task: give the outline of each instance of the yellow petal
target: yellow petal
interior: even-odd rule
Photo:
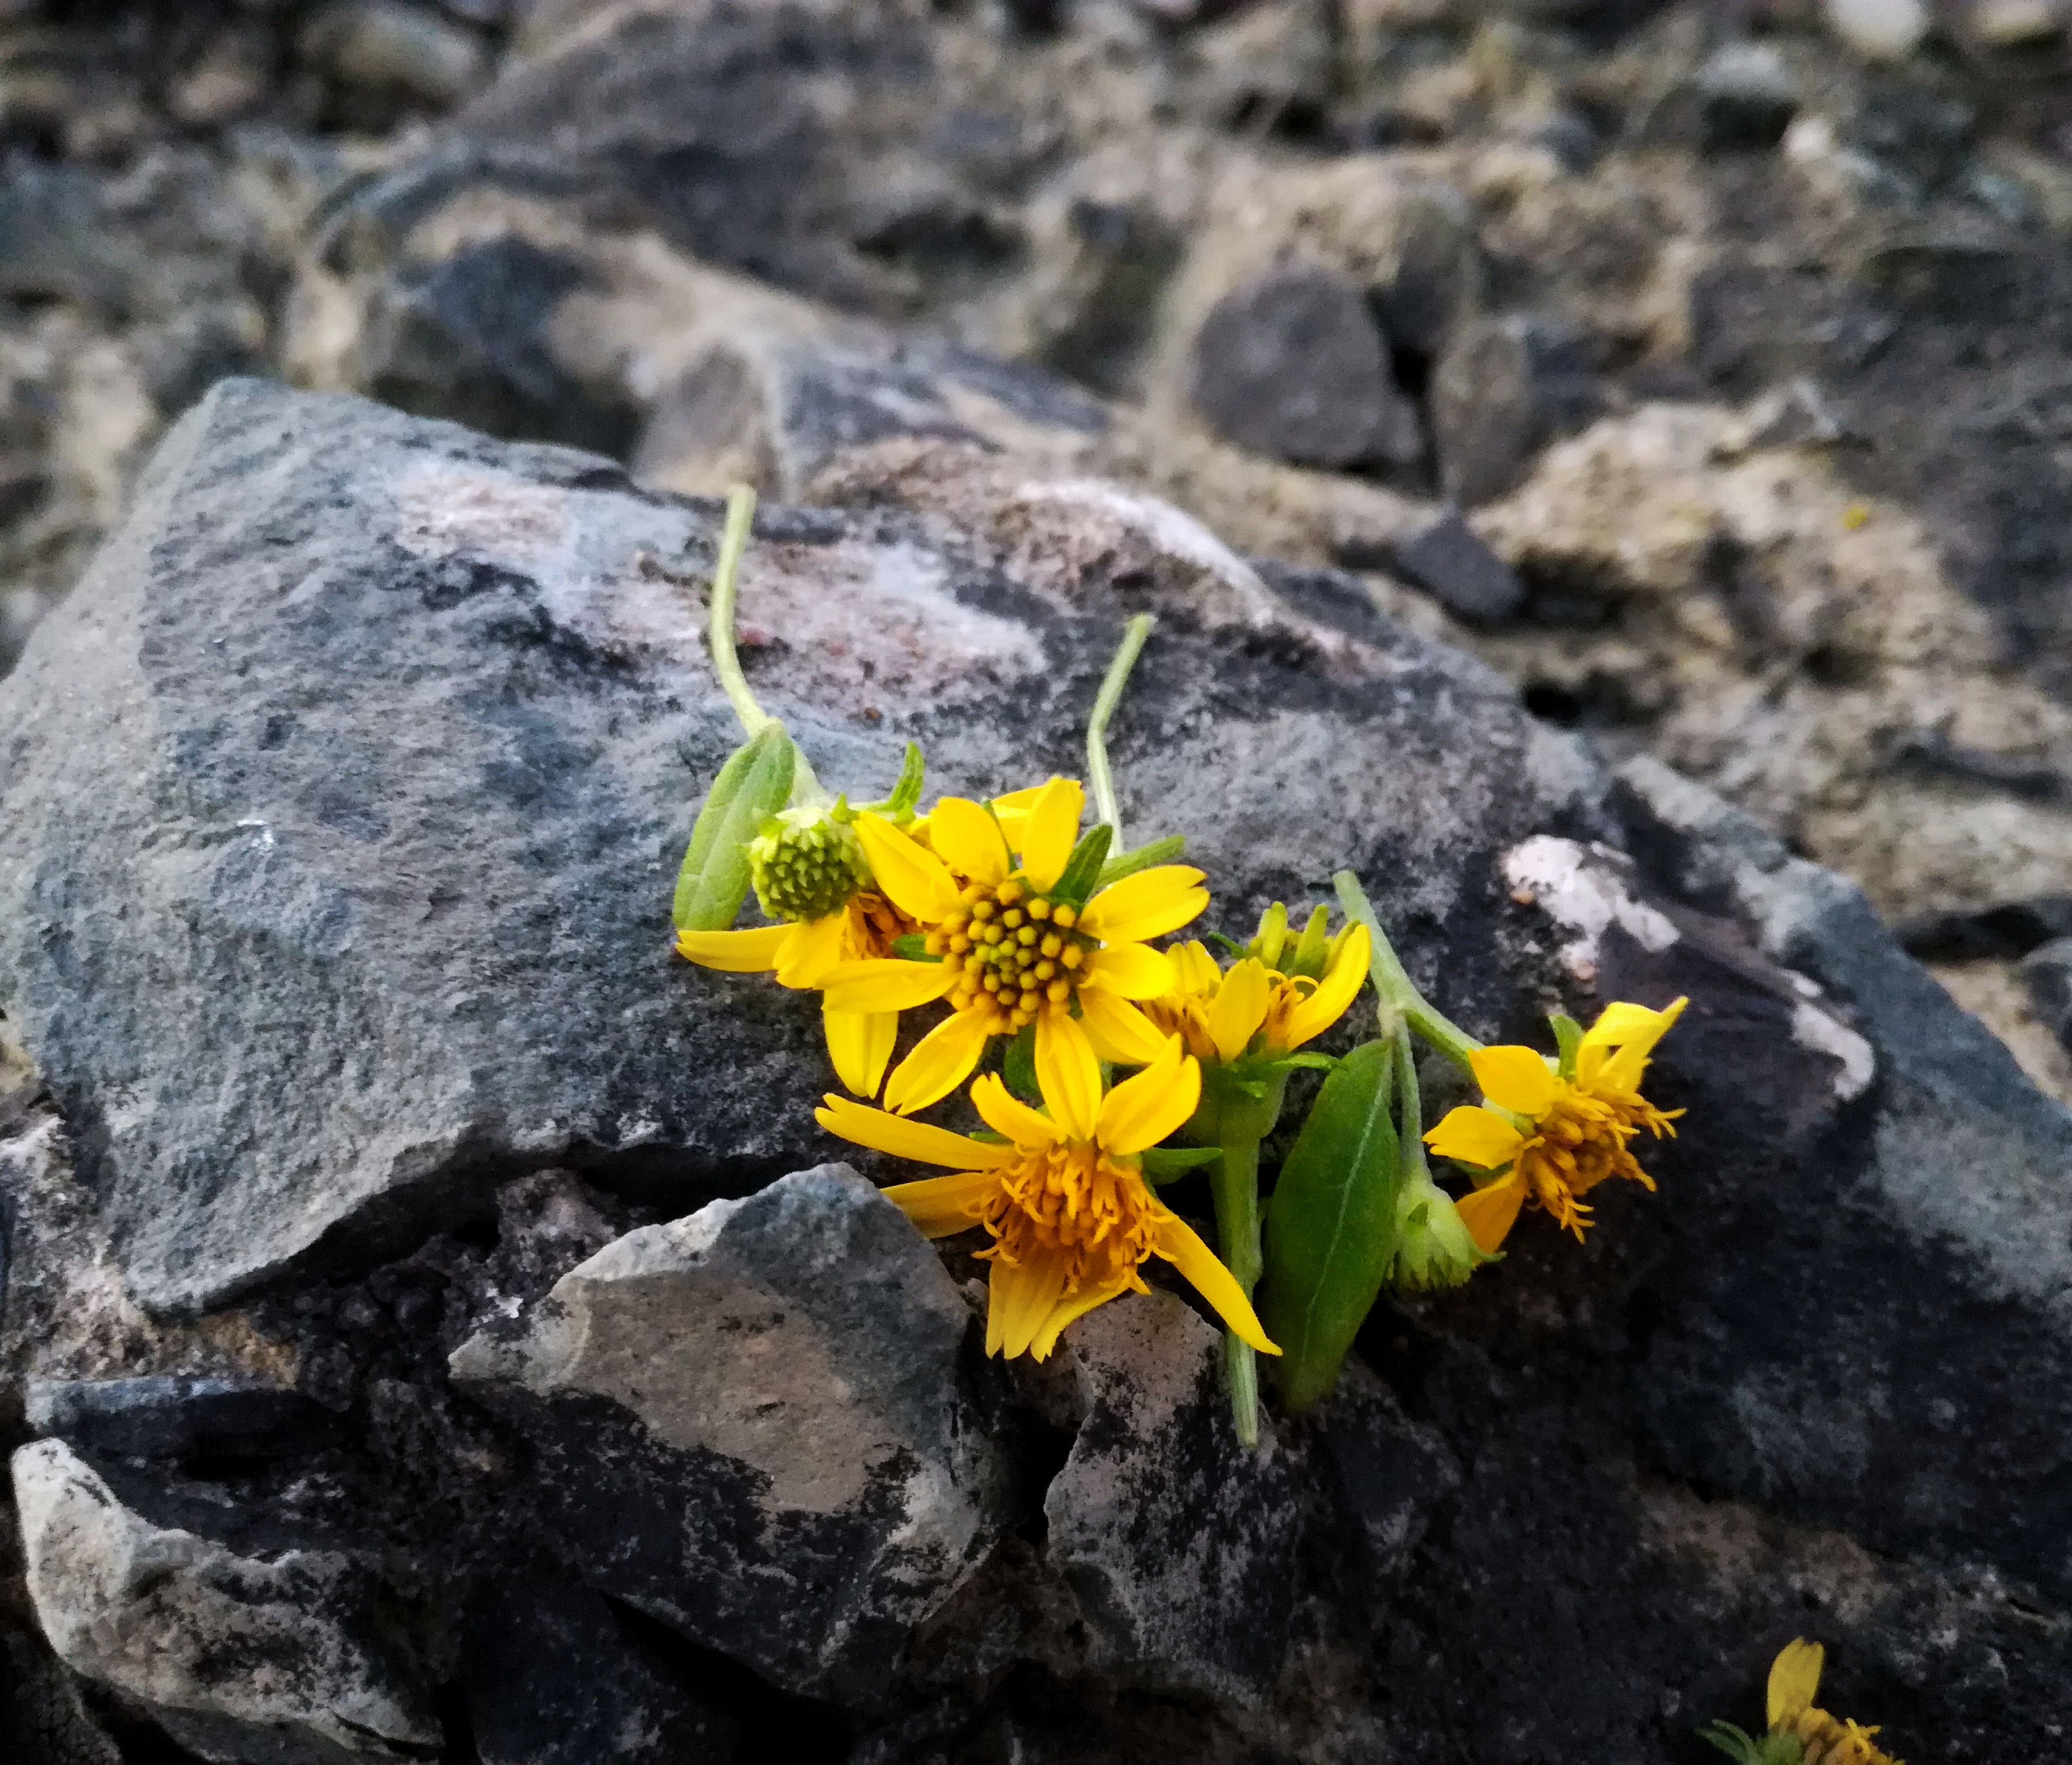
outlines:
[[[1052,1352],[1063,1329],[1094,1308],[1141,1285],[1130,1274],[1124,1274],[1102,1283],[1087,1283],[1068,1291],[1054,1303],[1031,1341],[1028,1352],[1032,1359],[1042,1362]]]
[[[897,1012],[841,1012],[828,1007],[823,1000],[824,1031],[831,1059],[839,1079],[852,1091],[861,1096],[875,1095],[896,1041],[898,1019]]]
[[[1090,989],[1079,994],[1080,1021],[1100,1058],[1121,1065],[1145,1065],[1157,1059],[1164,1049],[1166,1037],[1140,1009],[1104,990]]]
[[[1526,1194],[1523,1180],[1514,1176],[1474,1191],[1456,1202],[1456,1210],[1479,1250],[1486,1254],[1493,1254],[1498,1249],[1515,1223]]]
[[[1037,1252],[1018,1266],[995,1258],[989,1279],[987,1352],[1011,1358],[1027,1352],[1051,1311],[1065,1295],[1070,1266],[1067,1256],[1057,1252]]]
[[[1022,868],[1039,893],[1052,889],[1062,874],[1076,840],[1084,806],[1084,793],[1078,782],[1054,777],[1046,783],[1030,811],[1022,836]]]
[[[934,923],[950,916],[960,903],[958,884],[941,860],[904,831],[878,815],[865,813],[858,815],[854,826],[879,889],[911,918],[923,923]]]
[[[1199,886],[1204,873],[1187,865],[1156,866],[1119,880],[1094,896],[1079,919],[1079,930],[1107,943],[1139,942],[1176,930],[1198,917],[1208,905],[1208,893]]]
[[[1220,982],[1220,971],[1205,946],[1198,941],[1189,941],[1167,952],[1174,966],[1177,977],[1176,990],[1182,992],[1213,995]]]
[[[1262,1354],[1279,1355],[1282,1351],[1268,1338],[1240,1285],[1197,1233],[1178,1216],[1155,1202],[1157,1233],[1153,1247],[1156,1254],[1172,1263],[1237,1335]]]
[[[975,1081],[970,1093],[972,1102],[987,1125],[1018,1147],[1042,1147],[1055,1143],[1059,1137],[1059,1128],[1049,1119],[1011,1094],[998,1075],[989,1073]]]
[[[993,798],[990,802],[996,813],[1004,815],[1026,816],[1048,786],[1047,780],[1046,783],[1026,787]]]
[[[884,1099],[888,1108],[903,1116],[931,1105],[956,1089],[976,1067],[989,1039],[985,1028],[974,1012],[954,1012],[913,1047],[887,1082]]]
[[[992,887],[1005,880],[1012,868],[1007,841],[1000,825],[984,807],[968,799],[949,797],[939,801],[931,813],[931,843],[935,853],[956,873]]]
[[[799,990],[817,989],[828,972],[842,961],[849,913],[846,906],[833,913],[795,926],[795,934],[780,954],[775,975],[780,985]]]
[[[858,1012],[896,1012],[915,1008],[944,996],[954,984],[956,976],[941,963],[886,958],[841,963],[824,977],[822,983],[828,1003],[837,1010]]]
[[[1014,1149],[974,1139],[932,1125],[912,1122],[834,1094],[828,1094],[814,1116],[823,1129],[855,1143],[894,1155],[963,1170],[996,1168],[1015,1157]]]
[[[1809,1708],[1816,1693],[1825,1659],[1822,1645],[1801,1638],[1787,1644],[1774,1660],[1767,1681],[1767,1713],[1769,1726],[1773,1730],[1783,1726]]]
[[[1045,1011],[1035,1020],[1034,1062],[1039,1087],[1061,1138],[1085,1142],[1094,1138],[1102,1096],[1102,1081],[1098,1058],[1085,1028],[1060,1011]]]
[[[1339,946],[1320,985],[1288,1012],[1285,1020],[1288,1049],[1297,1049],[1338,1021],[1352,1004],[1368,975],[1371,940],[1366,925],[1355,922]]]
[[[1592,1075],[1593,1082],[1618,1091],[1637,1092],[1655,1045],[1680,1016],[1688,1001],[1681,996],[1662,1012],[1646,1014],[1655,1021],[1638,1026],[1638,1032],[1625,1040],[1618,1052],[1605,1061],[1601,1069]],[[1578,1079],[1582,1079],[1583,1053],[1578,1051]],[[1624,1009],[1638,1014],[1646,1008],[1627,1006]],[[1603,1015],[1608,1016],[1622,1008],[1615,1004]],[[1603,1017],[1587,1036],[1595,1033],[1603,1023]]]
[[[999,1188],[999,1179],[989,1172],[964,1172],[888,1187],[881,1192],[900,1208],[923,1234],[931,1239],[952,1235],[976,1224],[986,1203]]]
[[[1200,1099],[1201,1080],[1198,1063],[1186,1054],[1180,1037],[1173,1036],[1158,1058],[1136,1075],[1114,1086],[1100,1104],[1096,1135],[1104,1150],[1120,1155],[1132,1155],[1157,1144],[1183,1125],[1194,1114]]]
[[[1478,1049],[1470,1057],[1470,1067],[1485,1098],[1498,1107],[1536,1119],[1547,1112],[1560,1091],[1561,1083],[1541,1056],[1527,1047],[1500,1045]]]
[[[1491,1110],[1462,1105],[1453,1109],[1423,1138],[1437,1155],[1481,1168],[1494,1169],[1513,1160],[1523,1137],[1511,1122]]]
[[[1174,966],[1167,955],[1139,944],[1121,944],[1096,950],[1084,964],[1083,985],[1097,987],[1125,999],[1142,1000],[1160,998],[1174,990],[1176,978]]]
[[[1207,1028],[1220,1061],[1227,1063],[1237,1060],[1264,1023],[1274,984],[1264,964],[1256,958],[1246,958],[1235,963],[1223,979],[1207,1013]]]
[[[741,930],[679,931],[675,946],[678,953],[697,964],[726,971],[739,972],[765,971],[778,967],[784,947],[797,928],[791,923]]]

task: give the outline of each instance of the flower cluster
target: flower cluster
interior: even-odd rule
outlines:
[[[756,703],[734,651],[731,609],[753,499],[734,498],[712,595],[712,657],[748,738],[722,770],[699,814],[676,894],[676,951],[708,969],[771,972],[779,986],[820,993],[828,1054],[848,1097],[830,1092],[816,1118],[832,1135],[949,1172],[886,1192],[929,1238],[980,1233],[989,1270],[989,1353],[1045,1358],[1071,1321],[1124,1291],[1143,1291],[1148,1261],[1170,1262],[1223,1320],[1233,1419],[1242,1439],[1258,1437],[1258,1356],[1274,1357],[1283,1403],[1300,1411],[1328,1392],[1361,1322],[1382,1290],[1455,1287],[1492,1258],[1528,1203],[1581,1237],[1591,1211],[1581,1197],[1611,1176],[1651,1184],[1628,1143],[1674,1129],[1639,1089],[1651,1053],[1685,1007],[1612,1004],[1589,1030],[1556,1018],[1556,1055],[1479,1044],[1445,1020],[1409,981],[1352,873],[1337,877],[1342,920],[1318,905],[1299,926],[1275,902],[1244,945],[1216,935],[1167,944],[1210,913],[1208,879],[1174,836],[1126,848],[1105,749],[1105,729],[1150,624],[1133,620],[1088,724],[1086,782],[1057,775],[998,795],[942,795],[923,811],[923,759],[913,744],[888,795],[857,806],[824,788],[787,731]],[[1412,1036],[1449,1056],[1473,1075],[1482,1099],[1424,1128]],[[1268,1192],[1261,1155],[1301,1073],[1323,1074]],[[1379,1036],[1334,1057],[1314,1051],[1372,982]],[[1432,1178],[1425,1149],[1469,1168],[1475,1187],[1457,1202]],[[956,1094],[985,1128],[965,1134],[915,1119]],[[1218,1251],[1157,1191],[1180,1181],[1182,1205],[1213,1208]],[[751,891],[769,924],[736,927]]]

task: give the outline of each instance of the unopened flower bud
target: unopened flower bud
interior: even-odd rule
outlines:
[[[1435,1291],[1462,1285],[1480,1263],[1490,1259],[1478,1250],[1450,1197],[1420,1169],[1411,1173],[1403,1185],[1397,1201],[1398,1248],[1391,1271],[1391,1281],[1399,1290]]]
[[[775,819],[777,824],[747,844],[752,885],[766,915],[777,921],[813,921],[834,913],[872,884],[871,872],[853,827],[825,808],[788,810]]]

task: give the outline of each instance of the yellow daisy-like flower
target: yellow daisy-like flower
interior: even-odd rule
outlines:
[[[1653,1048],[1685,1008],[1683,997],[1659,1012],[1623,1001],[1610,1005],[1577,1044],[1572,1074],[1564,1073],[1531,1049],[1511,1045],[1482,1048],[1471,1057],[1470,1065],[1485,1100],[1483,1106],[1456,1107],[1424,1138],[1436,1154],[1498,1174],[1457,1204],[1480,1250],[1492,1253],[1502,1244],[1527,1200],[1581,1238],[1591,1210],[1577,1199],[1605,1180],[1622,1176],[1655,1188],[1628,1149],[1628,1142],[1643,1127],[1657,1137],[1674,1134],[1673,1120],[1684,1111],[1663,1112],[1646,1102],[1638,1090]]]
[[[880,894],[867,891],[854,894],[837,909],[815,918],[745,930],[678,932],[675,948],[685,958],[705,967],[733,972],[773,971],[781,986],[808,991],[824,987],[830,974],[843,963],[887,957],[895,938],[914,930],[913,924]],[[842,1010],[824,996],[822,1023],[831,1059],[841,1082],[859,1095],[875,1094],[893,1051],[898,1024],[896,1012]]]
[[[1081,904],[1054,897],[1076,842],[1085,797],[1078,782],[1054,778],[1042,786],[984,805],[965,798],[942,798],[927,817],[927,844],[878,815],[860,815],[856,827],[879,889],[924,932],[929,961],[871,958],[845,964],[825,980],[828,1004],[842,1011],[890,1014],[944,999],[952,1014],[922,1040],[887,1079],[884,1101],[896,1114],[908,1114],[947,1096],[974,1070],[989,1040],[1034,1024],[1038,1053],[1063,1041],[1093,1057],[1140,1066],[1157,1058],[1165,1040],[1135,1004],[1170,991],[1175,981],[1170,958],[1144,944],[1191,922],[1208,905],[1201,871],[1179,864],[1154,867],[1120,879]]]
[[[1322,977],[1289,976],[1254,956],[1245,956],[1223,972],[1202,942],[1190,941],[1170,952],[1178,983],[1173,991],[1144,1004],[1143,1012],[1161,1032],[1179,1035],[1192,1053],[1202,1061],[1230,1065],[1250,1054],[1271,1061],[1298,1049],[1338,1021],[1351,1004],[1367,975],[1371,939],[1366,926],[1355,921],[1331,941]]]
[[[1825,1660],[1822,1645],[1801,1638],[1786,1644],[1773,1662],[1767,1687],[1767,1718],[1771,1735],[1793,1735],[1802,1743],[1803,1765],[1901,1765],[1876,1746],[1872,1738],[1880,1730],[1834,1717],[1812,1705]]]
[[[1139,1268],[1153,1254],[1172,1262],[1239,1335],[1263,1353],[1277,1353],[1236,1281],[1194,1231],[1161,1203],[1141,1175],[1141,1155],[1176,1131],[1193,1112],[1200,1095],[1200,1068],[1174,1038],[1141,1072],[1103,1094],[1100,1064],[1083,1038],[1056,1037],[1038,1043],[1035,1067],[1047,1114],[1014,1098],[996,1074],[980,1077],[969,1094],[981,1117],[1005,1143],[971,1138],[829,1094],[816,1118],[828,1131],[862,1146],[952,1169],[955,1174],[897,1185],[884,1191],[926,1236],[938,1239],[982,1225],[991,1237],[987,1353],[1046,1359],[1067,1324],[1124,1291],[1146,1291]]]

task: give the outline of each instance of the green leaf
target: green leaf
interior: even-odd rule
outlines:
[[[922,749],[917,742],[907,741],[902,771],[890,796],[885,800],[884,807],[889,818],[902,824],[911,819],[923,794],[925,767]]]
[[[1559,1050],[1559,1073],[1562,1077],[1572,1079],[1576,1073],[1577,1053],[1584,1032],[1581,1025],[1575,1020],[1564,1014],[1552,1014],[1548,1020],[1556,1036]]]
[[[1260,1070],[1283,1073],[1298,1069],[1325,1071],[1334,1070],[1341,1063],[1337,1058],[1314,1052],[1301,1051],[1285,1055],[1272,1061],[1261,1064]]]
[[[1400,1172],[1393,1048],[1379,1041],[1354,1049],[1326,1080],[1281,1171],[1267,1210],[1262,1322],[1283,1352],[1274,1368],[1287,1406],[1297,1414],[1310,1409],[1333,1389],[1342,1361],[1379,1292],[1395,1252],[1395,1206]]]
[[[738,915],[750,887],[750,868],[746,848],[766,819],[783,808],[791,790],[797,751],[783,724],[771,720],[730,757],[717,777],[699,812],[678,878],[672,906],[672,920],[678,930],[714,930],[729,928]]]
[[[1156,1184],[1175,1180],[1188,1171],[1215,1163],[1222,1155],[1219,1147],[1176,1148],[1162,1147],[1150,1148],[1141,1154],[1142,1172],[1146,1180]]]
[[[1057,884],[1050,893],[1053,899],[1082,905],[1092,894],[1106,861],[1113,833],[1112,828],[1104,823],[1096,825],[1080,838],[1070,856]]]
[[[1008,1045],[1002,1058],[1002,1078],[1010,1091],[1033,1106],[1042,1107],[1043,1101],[1034,1061],[1034,1025],[1031,1024],[1023,1025]]]
[[[1156,865],[1170,863],[1184,856],[1186,842],[1183,835],[1169,835],[1150,842],[1132,851],[1112,856],[1100,871],[1094,886],[1096,890],[1128,876]]]
[[[1234,958],[1241,959],[1248,954],[1247,946],[1219,931],[1209,930],[1204,935],[1207,940],[1220,946],[1224,954]]]
[[[904,934],[894,938],[890,946],[893,954],[904,959],[939,963],[942,958],[939,955],[931,955],[926,950],[926,934],[915,933]]]

